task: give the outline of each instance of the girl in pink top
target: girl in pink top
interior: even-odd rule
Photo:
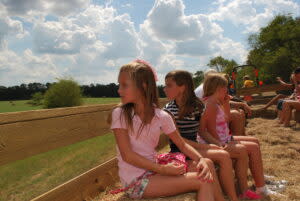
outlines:
[[[138,60],[121,67],[119,74],[119,88],[118,92],[121,98],[122,104],[113,110],[111,118],[111,127],[116,139],[118,154],[119,175],[122,183],[131,198],[145,198],[176,195],[180,193],[192,191],[198,191],[197,200],[208,201],[216,200],[212,181],[215,175],[213,171],[213,163],[208,159],[203,158],[198,152],[186,143],[180,136],[169,114],[158,108],[158,101],[157,90],[155,80],[155,73],[148,63]],[[193,160],[188,165],[189,170],[196,170],[193,172],[186,172],[184,165],[176,165],[175,163],[161,164],[155,163],[156,155],[155,148],[158,144],[161,131],[168,135],[173,142],[179,147],[182,152]]]
[[[231,154],[235,153],[238,147],[247,152],[249,157],[249,167],[255,182],[256,187],[256,191],[258,194],[265,195],[276,194],[265,186],[263,171],[263,165],[259,143],[257,138],[248,136],[232,136],[229,134],[228,123],[230,112],[229,97],[227,93],[227,81],[223,74],[211,74],[205,79],[204,84],[204,97],[206,97],[204,101],[206,107],[202,118],[201,125],[201,133],[209,133],[212,137],[203,136],[208,143],[211,143],[223,148]],[[247,179],[243,183],[247,184]]]

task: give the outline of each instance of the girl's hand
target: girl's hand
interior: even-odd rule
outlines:
[[[183,165],[178,165],[174,163],[169,163],[165,165],[161,165],[160,171],[158,173],[162,175],[166,175],[173,176],[181,175],[185,173],[186,173],[185,166]]]
[[[211,183],[209,182],[213,182],[213,177],[208,165],[204,159],[205,158],[201,158],[198,163],[196,168],[197,168],[199,174],[198,176],[201,181]]]

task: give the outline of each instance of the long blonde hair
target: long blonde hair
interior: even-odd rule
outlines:
[[[179,111],[179,117],[180,119],[184,117],[184,116],[193,112],[195,108],[195,107],[199,107],[202,103],[196,96],[194,92],[194,85],[193,81],[192,76],[188,71],[180,70],[175,70],[170,72],[165,76],[165,80],[167,79],[171,79],[175,82],[177,86],[185,86],[185,89],[183,93],[182,100],[182,106]],[[199,108],[199,111],[203,109]]]
[[[142,120],[142,124],[140,129],[139,129],[138,133],[142,133],[141,132],[145,124],[149,124],[154,116],[155,114],[155,107],[159,107],[158,97],[158,93],[155,80],[155,76],[151,67],[147,63],[135,61],[128,64],[124,65],[120,68],[119,75],[124,72],[128,74],[130,78],[141,95],[141,99],[144,105],[144,116]],[[122,111],[121,119],[124,115],[126,125],[132,132],[133,130],[132,114],[134,110],[134,103],[129,103],[125,104],[121,104],[116,107],[121,107]],[[108,120],[108,123],[111,123],[111,115]]]
[[[218,73],[212,73],[214,74],[209,74],[204,80],[203,89],[204,93],[204,97],[207,97],[213,95],[219,87],[227,87],[228,83],[227,79],[225,78],[224,74]]]

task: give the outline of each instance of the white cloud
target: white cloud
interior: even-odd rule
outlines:
[[[165,39],[182,40],[194,39],[203,33],[203,28],[198,20],[197,16],[192,15],[188,16],[184,16],[184,6],[182,0],[156,0],[154,5],[148,14],[149,24],[157,36]]]
[[[223,30],[217,23],[213,22],[209,16],[201,14],[195,15],[185,15],[183,2],[180,0],[172,0],[164,1],[158,0],[149,13],[147,19],[142,26],[150,35],[153,43],[153,38],[161,39],[163,45],[168,44],[169,48],[165,49],[163,57],[174,54],[184,56],[183,59],[187,61],[192,59],[192,57],[218,55],[222,54],[226,58],[230,59],[235,58],[238,62],[242,62],[245,58],[245,53],[246,51],[241,44],[223,37]],[[159,47],[158,43],[154,43],[154,47]],[[196,35],[194,30],[201,30]],[[170,28],[172,32],[177,34],[175,35],[170,34]],[[164,61],[169,61],[171,57],[170,57]],[[188,24],[188,29],[184,26]],[[165,17],[171,15],[171,18]],[[156,58],[160,58],[157,55]],[[166,62],[170,64],[172,62]],[[187,37],[188,35],[192,37]],[[181,63],[183,65],[187,64]]]
[[[33,30],[34,44],[35,50],[42,53],[63,54],[74,54],[80,52],[81,46],[89,44],[95,42],[96,38],[95,34],[91,31],[77,26],[73,24],[69,24],[63,21],[64,22],[48,22],[40,23],[35,26]]]
[[[23,37],[25,33],[23,29],[22,23],[20,21],[11,19],[10,17],[4,16],[4,15],[0,13],[0,50],[5,48],[7,42],[5,41],[5,37],[9,35],[11,36],[14,35],[18,37],[18,38],[22,38]]]
[[[6,7],[8,13],[11,15],[23,16],[30,15],[36,11],[44,13],[45,15],[49,14],[53,14],[62,16],[69,15],[69,14],[77,12],[79,10],[84,9],[89,5],[90,1],[91,0],[36,0],[1,0],[2,4]]]
[[[296,2],[289,0],[236,0],[226,1],[220,0],[215,4],[219,5],[218,9],[214,12],[210,14],[210,19],[218,21],[223,21],[228,20],[236,26],[245,25],[245,33],[254,32],[258,32],[259,28],[266,25],[275,15],[282,14],[291,14],[294,16],[299,16],[300,12],[300,6]]]
[[[56,67],[48,56],[36,56],[28,49],[25,50],[22,55],[18,55],[14,52],[6,49],[1,52],[0,57],[0,85],[4,85],[6,86],[24,83],[35,82],[40,82],[44,83],[45,82],[51,81],[53,82],[55,78],[59,76],[59,74]]]
[[[149,25],[149,21],[148,20],[146,21],[140,25],[140,30],[139,35],[141,42],[141,47],[142,51],[141,58],[148,61],[152,63],[152,65],[157,65],[160,61],[162,57],[166,57],[164,56],[169,53],[174,47],[174,45],[170,44],[166,44],[159,40],[153,32]]]

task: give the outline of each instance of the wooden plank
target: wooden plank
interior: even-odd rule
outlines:
[[[104,104],[102,105],[80,106],[76,107],[60,108],[51,109],[47,109],[28,111],[18,112],[0,113],[0,125],[5,124],[18,122],[25,121],[29,121],[43,119],[59,117],[78,114],[87,113],[98,111],[109,111],[118,104]]]
[[[273,91],[284,90],[286,90],[286,88],[279,84],[272,84],[268,85],[264,85],[260,87],[244,88],[239,89],[237,90],[237,94],[238,96],[243,95],[249,95],[257,93]]]
[[[0,165],[1,165],[41,153],[82,141],[90,138],[103,135],[109,132],[109,126],[106,121],[108,115],[116,104],[109,104],[105,105],[97,105],[66,108],[60,108],[48,110],[30,111],[25,112],[7,113],[0,114]],[[160,99],[161,106],[165,105],[168,99]]]
[[[114,183],[118,180],[117,167],[117,160],[118,159],[114,158],[92,169],[61,185],[33,199],[32,201],[83,201],[90,197],[94,197],[105,189],[105,188]]]
[[[110,111],[101,111],[99,112],[93,112],[74,115],[51,118],[28,121],[12,123],[0,125],[0,165],[17,160],[23,159],[27,157],[48,151],[57,148],[75,143],[97,136],[103,135],[109,132],[109,125],[105,122]]]

